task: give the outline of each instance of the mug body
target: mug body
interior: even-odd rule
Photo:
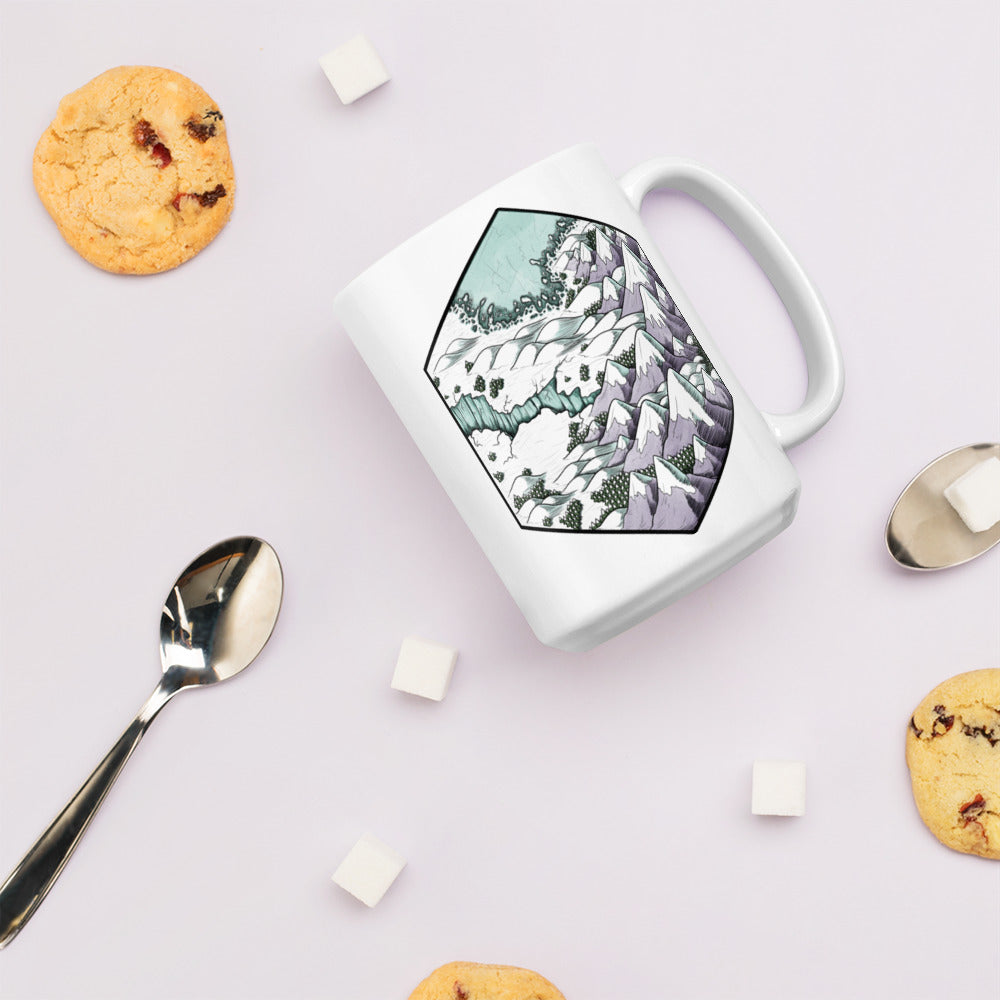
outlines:
[[[750,401],[676,282],[625,193],[593,147],[579,146],[554,156],[491,188],[397,248],[345,288],[335,300],[335,313],[541,642],[566,650],[585,650],[632,626],[718,574],[788,526],[797,506],[800,481],[763,416]]]

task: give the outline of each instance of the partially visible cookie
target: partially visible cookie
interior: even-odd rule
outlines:
[[[958,851],[1000,860],[1000,669],[984,669],[957,675],[939,685],[924,698],[910,720],[906,745],[906,759],[910,771],[915,802],[925,824],[943,844]]]
[[[562,993],[543,977],[532,971],[517,967],[466,962],[452,962],[439,968],[419,984],[408,1000],[565,1000]]]
[[[201,87],[173,70],[144,66],[122,66],[103,73],[61,100],[54,120],[43,134],[34,152],[33,173],[36,190],[66,241],[88,261],[108,271],[125,274],[150,274],[176,267],[203,249],[221,231],[232,211],[235,183],[223,116],[215,103]]]

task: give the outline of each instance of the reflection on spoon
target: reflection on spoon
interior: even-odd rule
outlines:
[[[1000,444],[985,443],[962,447],[949,452],[929,464],[908,484],[896,502],[887,524],[885,538],[890,553],[897,562],[910,569],[933,570],[959,565],[987,551],[1000,541],[1000,523],[982,532],[971,532],[945,497],[944,490],[963,474],[992,456],[1000,457]]]
[[[270,636],[280,609],[283,587],[282,571],[274,550],[264,541],[251,537],[237,537],[222,542],[203,553],[184,570],[163,606],[160,628],[160,649],[163,677],[139,714],[84,785],[25,856],[0,889],[0,948],[6,946],[29,920],[54,883],[121,770],[159,710],[180,690],[217,683],[236,675],[254,660]]]

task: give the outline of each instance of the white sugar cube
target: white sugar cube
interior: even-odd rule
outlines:
[[[403,640],[391,683],[391,688],[440,702],[447,692],[458,655],[458,650],[442,644],[414,637],[408,637]]]
[[[320,58],[319,63],[343,104],[349,104],[387,82],[390,78],[385,66],[371,42],[363,35],[358,35]]]
[[[756,815],[803,816],[805,811],[806,766],[803,762],[778,760],[757,760],[753,763],[751,812]]]
[[[944,490],[944,496],[956,511],[971,532],[980,532],[992,528],[1000,519],[1000,459],[994,456],[980,462],[957,479]]]
[[[374,907],[381,899],[405,866],[406,860],[395,851],[369,834],[365,834],[360,838],[341,863],[332,876],[333,881],[369,907]]]

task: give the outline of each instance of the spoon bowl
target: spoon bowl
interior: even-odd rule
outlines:
[[[156,714],[181,689],[217,683],[231,678],[251,664],[271,636],[280,609],[283,589],[282,571],[274,550],[259,538],[245,536],[228,539],[205,551],[183,570],[163,605],[160,629],[161,680],[126,731],[88,779],[0,887],[0,949],[6,946],[30,919],[58,877],[102,802]]]
[[[935,459],[913,478],[896,501],[886,527],[885,540],[890,554],[901,566],[916,570],[937,570],[959,565],[987,551],[1000,541],[1000,523],[985,531],[971,532],[944,496],[944,490],[963,474],[992,456],[1000,457],[1000,444],[984,443],[957,448]]]
[[[282,588],[282,572],[276,553],[267,543],[257,538],[245,537],[226,540],[205,551],[183,571],[164,603],[160,625],[160,657],[164,674],[175,673],[183,677],[182,686],[210,684],[231,678],[253,662],[271,635],[280,607]]]

